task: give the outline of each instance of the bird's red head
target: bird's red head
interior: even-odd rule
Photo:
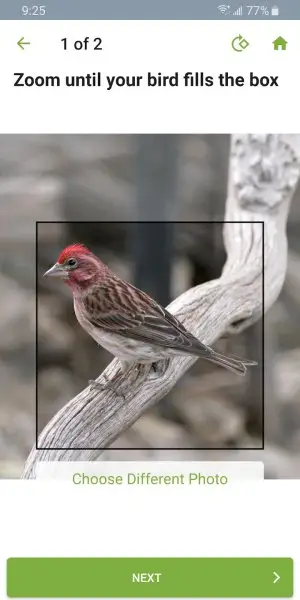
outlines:
[[[73,244],[65,248],[60,254],[57,261],[58,264],[64,264],[67,260],[71,258],[89,254],[91,254],[90,250],[82,244],[77,243],[79,244]]]
[[[87,248],[81,244],[74,244],[67,247],[61,252],[55,265],[48,270],[45,274],[47,276],[54,276],[62,279],[74,290],[82,290],[93,284],[100,274],[107,269],[105,265]]]

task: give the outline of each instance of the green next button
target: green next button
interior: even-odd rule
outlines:
[[[7,596],[14,598],[105,598],[148,598],[180,598],[189,597],[232,598],[293,597],[293,560],[289,558],[9,558],[7,562]]]

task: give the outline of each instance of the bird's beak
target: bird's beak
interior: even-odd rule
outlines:
[[[49,276],[53,277],[64,278],[66,274],[64,269],[63,268],[60,264],[56,263],[48,270],[44,273],[44,276]]]

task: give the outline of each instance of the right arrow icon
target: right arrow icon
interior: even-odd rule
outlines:
[[[273,583],[275,584],[280,580],[280,576],[277,572],[273,571],[273,577],[274,575]]]

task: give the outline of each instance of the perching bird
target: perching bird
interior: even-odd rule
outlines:
[[[82,244],[74,244],[64,249],[59,256],[57,262],[44,275],[62,278],[72,290],[73,294],[75,315],[81,326],[103,347],[121,361],[121,372],[124,373],[135,364],[156,364],[160,361],[166,361],[176,355],[192,355],[206,359],[239,375],[246,375],[246,366],[258,364],[253,361],[228,357],[218,353],[211,348],[205,345],[186,330],[183,324],[147,294],[117,276],[99,259]]]

